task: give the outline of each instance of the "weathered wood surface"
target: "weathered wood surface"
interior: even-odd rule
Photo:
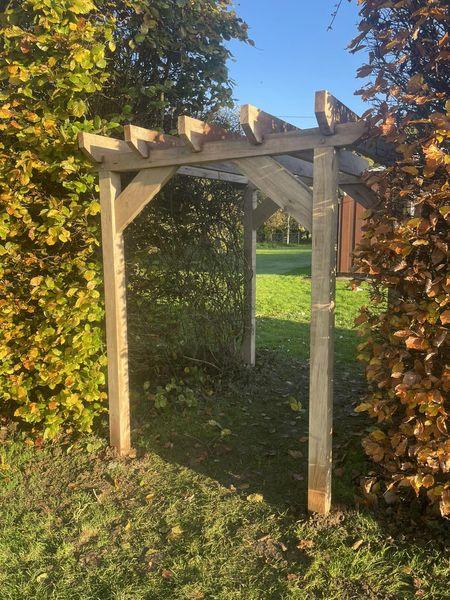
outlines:
[[[308,510],[325,514],[330,510],[331,496],[333,382],[333,357],[336,257],[337,218],[338,212],[338,157],[334,147],[315,149],[314,164],[312,249],[311,298],[309,426],[308,489]]]
[[[327,135],[332,135],[335,131],[336,125],[341,123],[356,122],[360,120],[360,117],[326,90],[322,90],[315,93],[315,114],[321,132]]]
[[[282,208],[289,212],[297,221],[307,229],[311,231],[312,221],[312,193],[308,186],[299,180],[271,157],[255,157],[251,158],[239,159],[233,161],[237,166],[248,178],[253,184]]]
[[[132,156],[133,152],[141,157],[147,156],[156,149],[160,150],[175,147],[184,147],[184,142],[179,138],[143,128],[128,125],[124,127],[126,142],[112,138],[88,133],[79,133],[79,144],[82,151],[92,160],[101,164],[107,156],[113,157],[122,155]],[[344,150],[340,150],[340,159],[341,167],[344,172],[340,174],[340,184],[356,184],[362,188],[352,188],[355,193],[355,199],[367,208],[376,204],[378,200],[375,194],[364,183],[351,178],[361,174],[369,165],[367,161],[351,152]],[[200,165],[191,165],[181,166],[178,171],[179,174],[225,181],[238,184],[247,184],[248,180],[231,163],[217,162]],[[305,182],[307,178],[312,180],[312,164],[307,160],[288,155],[281,155],[276,157],[277,161],[290,171],[297,175]],[[313,151],[307,151],[306,158],[313,161]]]
[[[115,212],[115,204],[120,191],[120,175],[101,170],[99,176],[101,211],[102,243],[104,278],[105,310],[108,366],[108,388],[109,410],[110,440],[111,445],[116,448],[120,455],[125,455],[131,450],[128,368],[127,322],[126,303],[126,290],[123,236],[117,230]]]
[[[129,223],[131,223],[142,210],[156,195],[169,180],[177,171],[177,167],[163,167],[158,169],[148,169],[140,171],[121,193],[116,201],[116,227],[118,232],[122,232]]]
[[[124,125],[124,139],[132,151],[143,157],[148,157],[151,149],[157,147],[161,149],[179,146],[183,146],[184,144],[183,140],[177,137],[165,134],[164,133],[132,125]]]
[[[205,141],[200,152],[193,152],[184,147],[152,150],[149,158],[140,157],[134,154],[119,154],[115,156],[107,155],[104,160],[104,167],[111,170],[120,172],[127,171],[136,171],[145,168],[153,168],[163,166],[188,165],[226,161],[249,157],[288,154],[326,146],[330,144],[337,147],[347,146],[356,142],[364,133],[367,127],[364,122],[337,125],[335,134],[331,136],[324,136],[317,128],[285,133],[279,133],[267,135],[263,144],[253,145],[246,140],[237,140]]]
[[[315,93],[315,113],[320,130],[326,135],[330,135],[334,133],[337,124],[360,121],[361,119],[357,114],[346,106],[326,90],[322,90]],[[394,163],[399,157],[393,144],[387,142],[380,137],[376,139],[365,139],[359,141],[355,146],[355,150],[361,154],[383,165],[389,165]],[[342,163],[340,168],[343,168]]]
[[[257,203],[257,192],[252,186],[248,186],[245,192],[244,199],[244,217],[243,221],[244,233],[244,331],[242,347],[242,355],[243,361],[250,366],[255,366],[255,328],[256,284],[256,230],[254,222],[254,216]]]
[[[82,132],[78,132],[78,145],[80,149],[86,157],[95,162],[101,163],[108,155],[117,156],[125,156],[133,153],[125,141],[105,136]]]
[[[248,140],[253,144],[262,144],[266,135],[273,133],[280,133],[292,131],[300,131],[297,127],[279,118],[269,114],[249,104],[241,106],[240,113],[240,123]]]
[[[180,116],[178,119],[178,132],[181,138],[193,152],[202,152],[205,142],[210,142],[223,140],[241,140],[241,135],[230,132],[219,126],[186,116]]]

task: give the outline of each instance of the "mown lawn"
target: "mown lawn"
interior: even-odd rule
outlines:
[[[334,506],[329,517],[308,516],[305,509],[307,438],[307,328],[309,305],[309,250],[300,248],[283,251],[264,249],[258,253],[258,366],[251,373],[245,369],[216,383],[214,395],[200,398],[198,408],[183,411],[173,408],[159,413],[142,401],[141,390],[134,390],[133,436],[137,458],[117,459],[105,446],[106,422],[97,434],[78,443],[39,448],[26,445],[20,435],[3,436],[0,451],[0,594],[1,600],[48,600],[246,600],[447,598],[450,580],[443,526],[416,516],[413,523],[394,513],[370,512],[355,504],[356,482],[367,469],[360,448],[360,436],[368,425],[352,408],[364,392],[364,383],[353,359],[356,338],[349,326],[364,293],[352,295],[338,282],[334,456]]]
[[[305,245],[281,248],[257,248],[257,342],[260,347],[278,348],[285,352],[307,360],[309,355],[309,337],[311,274],[311,245]],[[348,280],[338,278],[336,288],[336,313],[335,350],[336,362],[354,367],[355,349],[358,342],[353,323],[359,308],[367,299],[367,295],[363,290],[353,291],[349,288]]]

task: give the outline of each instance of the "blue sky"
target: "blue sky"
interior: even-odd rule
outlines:
[[[355,78],[356,69],[363,63],[364,54],[351,55],[345,48],[356,34],[358,19],[356,0],[351,2],[343,1],[332,31],[326,31],[336,0],[235,0],[236,11],[249,25],[251,38],[255,41],[255,47],[234,42],[228,44],[235,58],[229,64],[230,74],[236,85],[234,94],[237,104],[249,103],[277,116],[290,115],[287,120],[300,127],[316,127],[315,118],[294,118],[291,116],[314,117],[314,92],[325,88],[360,115],[368,107],[353,93],[362,83]]]

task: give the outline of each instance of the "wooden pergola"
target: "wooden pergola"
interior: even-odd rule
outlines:
[[[84,133],[79,134],[79,148],[98,165],[99,173],[107,339],[110,442],[122,456],[131,450],[128,368],[126,290],[123,231],[175,174],[223,180],[246,186],[244,209],[244,248],[246,260],[245,294],[246,304],[245,330],[242,350],[243,360],[250,365],[255,364],[256,229],[281,207],[312,233],[312,266],[309,419],[308,505],[310,511],[328,513],[331,501],[333,379],[333,354],[338,193],[339,187],[366,207],[373,205],[377,198],[359,177],[370,166],[364,155],[376,160],[386,158],[384,149],[360,140],[366,132],[367,124],[326,91],[316,92],[315,105],[318,127],[302,130],[250,105],[241,107],[240,120],[245,137],[187,116],[180,116],[177,137],[131,125],[125,126],[125,140]],[[121,173],[138,173],[125,188],[121,189]],[[261,190],[266,198],[258,204],[255,190]]]

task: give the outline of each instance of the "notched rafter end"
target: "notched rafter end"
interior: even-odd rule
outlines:
[[[321,132],[325,135],[330,135],[334,134],[336,125],[341,124],[360,121],[360,117],[336,98],[332,94],[326,90],[320,90],[315,92],[315,114]]]

